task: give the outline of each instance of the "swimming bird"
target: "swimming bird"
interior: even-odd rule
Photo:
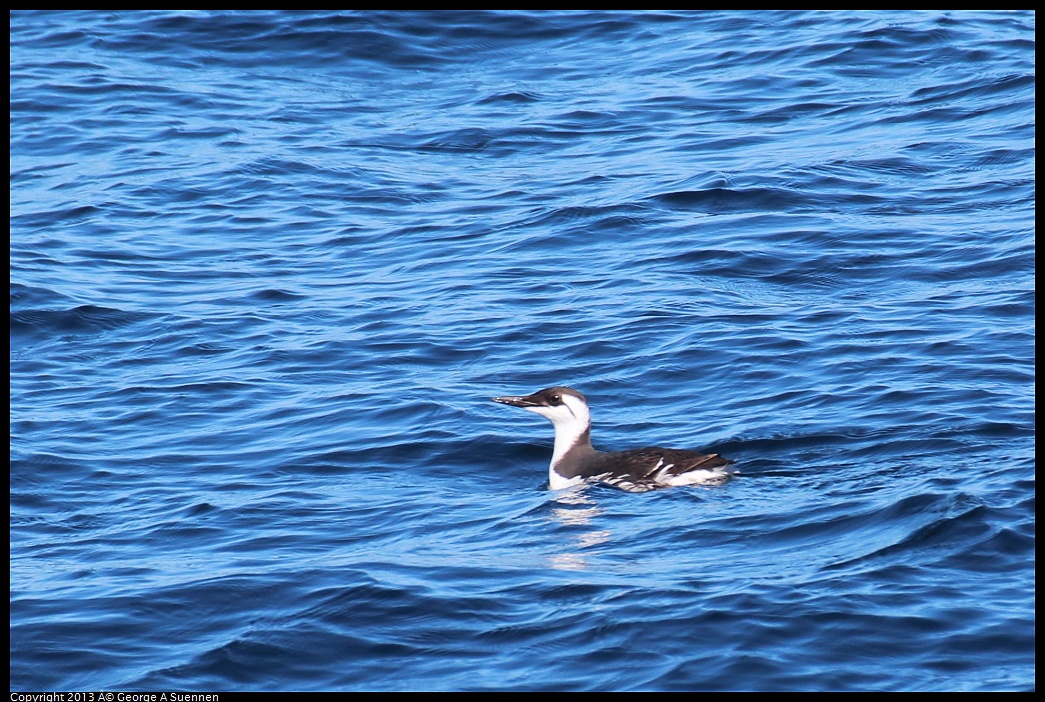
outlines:
[[[727,467],[733,462],[716,454],[702,454],[693,451],[652,447],[616,452],[601,452],[593,448],[590,435],[591,423],[589,408],[585,396],[569,387],[551,387],[526,396],[493,397],[492,401],[521,408],[540,415],[552,422],[555,432],[554,448],[549,470],[549,488],[556,490],[587,482],[604,482],[631,492],[644,492],[662,487],[699,484],[715,485],[727,482],[733,473]]]

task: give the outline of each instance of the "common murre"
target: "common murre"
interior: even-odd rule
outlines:
[[[555,435],[553,454],[549,468],[550,489],[558,490],[588,481],[604,482],[632,492],[643,492],[662,487],[699,484],[715,485],[727,482],[732,475],[727,466],[733,462],[716,454],[701,454],[693,451],[652,447],[616,452],[601,452],[593,449],[590,436],[591,420],[586,398],[579,392],[569,387],[551,387],[526,396],[508,396],[490,398],[495,402],[523,408],[547,418],[554,425]]]

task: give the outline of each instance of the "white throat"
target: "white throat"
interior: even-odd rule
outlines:
[[[553,407],[527,407],[526,409],[545,417],[553,424],[555,433],[553,454],[549,468],[549,481],[551,489],[560,489],[581,483],[581,477],[566,478],[555,471],[555,467],[573,447],[580,443],[586,443],[590,449],[590,434],[586,435],[590,430],[590,414],[586,403],[581,399],[565,394],[562,399],[563,404]]]
[[[563,459],[568,451],[582,441],[584,436],[590,429],[590,422],[585,414],[584,421],[579,420],[571,422],[554,423],[555,433],[553,455],[551,461],[553,466]],[[590,437],[586,440],[590,442]]]

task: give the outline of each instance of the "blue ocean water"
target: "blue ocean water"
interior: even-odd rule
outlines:
[[[10,683],[13,690],[1025,690],[1034,689],[1034,13],[1023,12],[564,12],[16,12],[11,15],[11,320]],[[546,486],[552,427],[539,417],[488,401],[564,383],[591,400],[595,446],[615,450],[653,444],[716,451],[733,458],[740,473],[730,484],[630,494],[603,485],[553,493]]]

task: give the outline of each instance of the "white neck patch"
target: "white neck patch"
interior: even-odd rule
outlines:
[[[555,406],[526,407],[528,410],[543,416],[551,421],[555,430],[555,436],[552,465],[557,464],[565,455],[582,437],[590,428],[590,414],[586,403],[579,398],[571,395],[563,394],[561,398],[563,404]]]

